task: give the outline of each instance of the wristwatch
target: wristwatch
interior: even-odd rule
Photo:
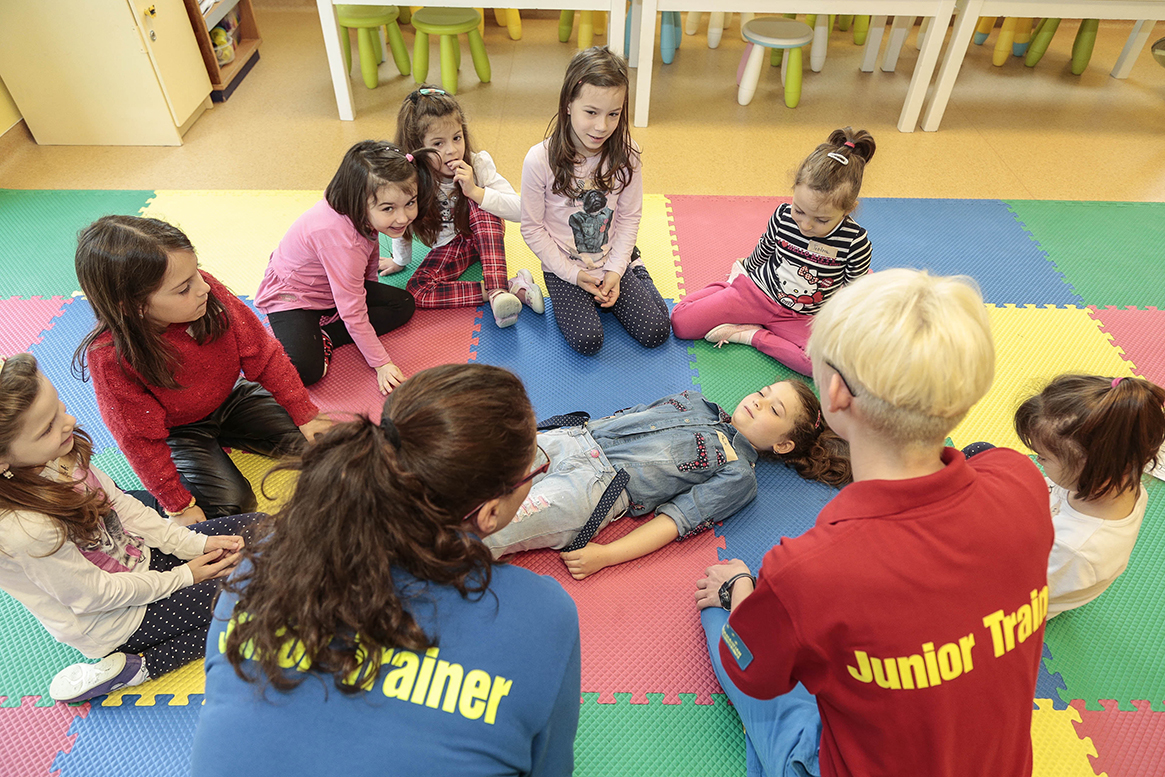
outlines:
[[[719,601],[722,608],[726,610],[731,610],[732,598],[732,591],[736,581],[742,578],[749,578],[755,586],[756,582],[756,577],[747,572],[743,572],[735,575],[722,584],[719,590]]]

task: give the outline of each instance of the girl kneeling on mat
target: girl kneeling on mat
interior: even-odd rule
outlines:
[[[679,538],[694,535],[729,517],[756,497],[757,487],[754,465],[759,455],[771,456],[794,467],[801,477],[840,487],[851,481],[847,444],[825,425],[816,396],[804,382],[783,380],[745,397],[731,416],[697,392],[688,391],[624,410],[602,419],[539,434],[539,443],[551,462],[548,473],[538,477],[512,523],[483,540],[496,556],[537,548],[564,548],[560,555],[573,577],[580,580],[606,567],[644,556]],[[608,545],[589,541],[599,529],[624,513],[641,517],[654,511],[655,517]]]
[[[203,656],[218,579],[229,574],[245,541],[238,534],[256,515],[229,516],[202,522],[193,530],[164,519],[136,498],[120,491],[105,474],[90,464],[91,443],[30,354],[18,354],[0,364],[0,587],[27,608],[55,639],[100,662],[74,665],[57,674],[48,693],[56,701],[79,702],[159,676]]]

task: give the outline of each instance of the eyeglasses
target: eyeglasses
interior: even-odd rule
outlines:
[[[537,446],[536,453],[530,472],[520,480],[509,488],[505,493],[508,494],[515,491],[538,476],[547,472],[551,464],[548,454],[539,446]],[[467,514],[462,521],[469,519],[482,509],[485,503],[482,503]]]
[[[845,376],[832,362],[826,361],[825,363],[836,372],[838,376],[842,379],[843,383],[851,395],[852,396],[857,398],[858,394],[849,383]]]

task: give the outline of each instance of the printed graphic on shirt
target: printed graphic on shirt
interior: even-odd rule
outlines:
[[[753,660],[753,655],[743,641],[727,622],[722,629],[721,635],[722,639],[732,654],[741,670],[745,670]]]
[[[817,271],[805,265],[795,266],[783,263],[777,270],[777,280],[780,287],[778,302],[789,309],[796,311],[803,311],[808,307],[819,304],[824,300],[822,289],[829,289],[835,281],[828,278],[819,278]]]
[[[99,525],[101,530],[97,540],[92,544],[81,549],[82,555],[100,569],[114,573],[132,571],[143,558],[144,540],[125,531],[116,512],[112,511]]]
[[[437,202],[442,223],[453,224],[454,220],[455,193],[451,192],[447,194],[443,191],[439,191],[437,197]]]
[[[914,690],[937,686],[973,671],[976,665],[975,645],[992,644],[992,658],[1000,658],[1034,635],[1045,620],[1048,608],[1048,589],[1046,585],[1040,590],[1031,590],[1030,601],[1010,612],[1000,609],[982,618],[983,631],[979,631],[980,640],[976,640],[976,629],[965,635],[937,646],[933,641],[922,643],[918,652],[900,656],[875,656],[864,650],[854,650],[854,664],[845,666],[850,676],[861,683],[874,683],[886,690]]]
[[[493,725],[496,721],[500,705],[511,690],[513,681],[480,669],[467,669],[464,665],[440,659],[440,647],[430,647],[422,656],[413,651],[384,648],[379,665],[392,667],[381,678],[379,673],[364,679],[354,673],[344,679],[347,684],[371,693],[380,692],[387,698],[460,715],[467,719]],[[288,639],[280,648],[277,659],[280,667],[303,672],[310,671],[311,663],[298,640]],[[239,621],[245,622],[250,617],[245,613],[233,615],[225,630],[219,634],[218,647],[221,654],[226,652],[227,638]],[[255,646],[249,641],[241,647],[242,656],[249,660],[257,658]]]
[[[606,196],[598,190],[590,189],[582,193],[580,201],[581,209],[570,216],[568,221],[574,237],[576,251],[582,256],[589,254],[604,254],[610,239],[610,230],[613,212],[607,205]]]

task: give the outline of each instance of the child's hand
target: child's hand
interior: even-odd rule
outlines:
[[[599,285],[599,279],[588,272],[580,271],[577,276],[576,283],[579,287],[593,296],[598,301],[602,301],[602,296]]]
[[[231,571],[241,558],[239,553],[229,553],[222,549],[215,549],[187,562],[193,575],[194,583],[199,583],[210,579],[223,578],[229,575]]]
[[[404,376],[401,370],[394,363],[390,362],[376,368],[376,373],[378,388],[383,395],[387,395],[404,380]]]
[[[462,159],[447,163],[448,168],[453,172],[454,180],[460,187],[463,193],[480,206],[483,199],[485,190],[476,184],[472,167]]]
[[[603,299],[600,302],[600,307],[607,308],[612,307],[617,301],[619,297],[621,276],[617,273],[608,271],[605,275],[599,290]]]
[[[205,522],[207,518],[202,508],[195,504],[178,515],[170,516],[172,521],[184,526],[190,526],[196,523]]]
[[[404,270],[407,266],[398,264],[390,257],[381,257],[379,260],[379,275],[384,276],[394,274]]]
[[[321,413],[303,425],[298,427],[308,442],[312,442],[317,435],[325,432],[332,426],[334,422]]]
[[[229,553],[234,553],[239,551],[243,548],[245,543],[243,537],[235,535],[213,535],[207,536],[203,552],[207,554],[217,550],[227,551]]]
[[[561,553],[560,557],[566,566],[570,574],[577,580],[581,580],[607,567],[610,563],[606,557],[606,545],[591,542],[579,550]]]

